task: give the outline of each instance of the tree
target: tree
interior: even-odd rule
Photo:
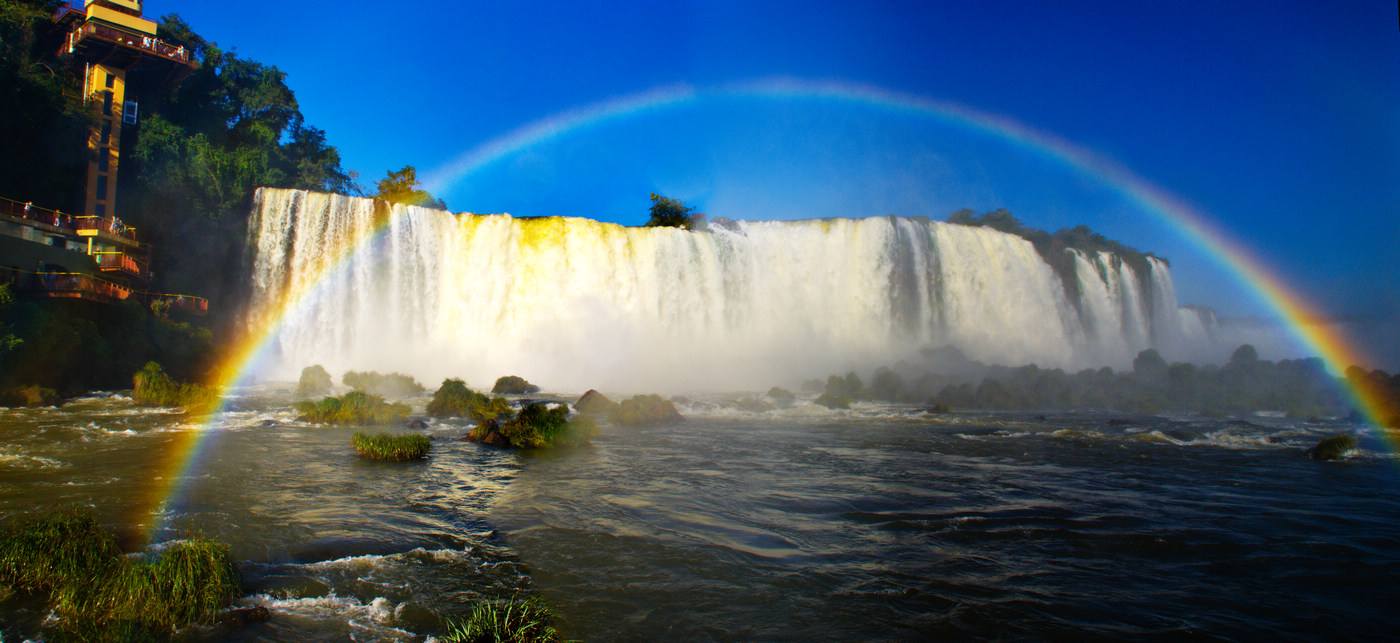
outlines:
[[[653,193],[649,195],[651,200],[650,217],[646,224],[647,227],[675,227],[690,230],[694,230],[703,225],[703,214],[695,213],[693,208],[687,206],[678,200]]]
[[[420,182],[416,176],[416,168],[411,165],[406,165],[401,170],[388,172],[385,178],[378,181],[376,197],[394,203],[431,207],[439,209],[446,209],[446,204],[440,199],[435,198],[425,190],[420,189]]]

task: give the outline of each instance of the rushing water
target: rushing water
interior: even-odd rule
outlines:
[[[986,363],[1064,367],[1127,366],[1139,351],[1155,346],[1170,359],[1221,358],[1204,317],[1196,310],[1179,307],[1167,264],[1149,257],[1144,271],[1108,252],[1073,253],[1071,274],[1058,274],[1028,240],[991,229],[896,217],[715,224],[705,233],[666,228],[630,228],[579,218],[518,219],[505,215],[459,214],[306,191],[260,189],[249,227],[253,332],[274,328],[272,373],[291,378],[305,365],[410,372],[427,381],[462,375],[481,381],[509,371],[551,387],[686,390],[707,386],[754,387],[853,368],[866,371],[930,345],[951,345]]]
[[[605,426],[591,447],[530,455],[463,442],[464,423],[432,422],[432,458],[421,463],[383,464],[358,461],[348,443],[355,429],[315,427],[296,422],[284,388],[240,390],[233,412],[214,426],[208,458],[183,482],[191,491],[158,540],[196,530],[231,543],[248,592],[238,603],[268,605],[273,619],[244,629],[195,630],[190,637],[287,640],[423,639],[478,598],[537,592],[556,608],[566,635],[590,640],[905,639],[969,636],[1099,638],[1200,635],[1253,638],[1306,634],[1343,638],[1386,637],[1400,622],[1387,600],[1400,571],[1400,489],[1394,457],[1369,435],[1344,463],[1311,462],[1301,452],[1322,436],[1357,429],[1342,422],[1102,415],[925,414],[915,408],[868,405],[838,413],[804,402],[781,412],[744,413],[708,398],[682,406],[690,419],[678,425],[635,429]],[[85,504],[132,540],[150,527],[151,464],[193,421],[174,411],[142,409],[115,395],[78,400],[59,408],[0,411],[0,512],[6,514]],[[46,615],[40,607],[13,596],[0,604],[4,639],[34,636]]]

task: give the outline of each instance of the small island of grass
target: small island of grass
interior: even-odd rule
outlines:
[[[356,433],[352,438],[352,444],[358,454],[363,458],[380,461],[406,461],[424,459],[431,448],[429,437],[419,434],[372,434]]]
[[[657,395],[639,395],[623,401],[611,411],[609,419],[616,424],[627,426],[639,426],[661,424],[680,421],[684,419],[672,402]]]
[[[542,389],[519,376],[511,375],[499,377],[492,389],[492,394],[515,395],[529,395],[537,393]]]
[[[353,391],[341,397],[327,397],[319,401],[303,401],[296,404],[300,420],[320,424],[343,425],[388,425],[403,421],[412,410],[407,404],[387,402],[380,396],[358,391]]]
[[[574,446],[586,443],[597,433],[596,424],[587,416],[578,416],[571,419],[566,406],[554,406],[544,403],[534,403],[528,405],[512,418],[502,421],[494,420],[481,422],[468,433],[468,439],[490,445],[523,449],[534,449],[561,446]]]
[[[397,398],[408,397],[421,394],[427,390],[411,376],[400,373],[391,373],[385,374],[373,371],[360,372],[356,371],[349,371],[342,378],[343,383],[355,390],[387,398]]]
[[[301,373],[296,391],[297,397],[313,397],[327,395],[332,391],[333,379],[322,365],[317,364],[304,368]]]
[[[558,631],[551,623],[554,617],[552,612],[544,602],[535,597],[517,598],[500,601],[479,601],[464,621],[449,621],[447,632],[439,639],[447,643],[484,643],[500,641],[525,641],[541,643],[550,643],[563,640]]]
[[[219,400],[219,394],[215,389],[197,384],[176,381],[167,374],[158,363],[153,361],[147,363],[142,369],[133,375],[133,388],[132,397],[137,403],[145,406],[184,407],[193,410],[205,410],[213,408]]]
[[[468,418],[479,424],[492,421],[513,411],[509,401],[501,397],[492,397],[468,388],[462,379],[451,378],[444,381],[427,406],[428,415],[439,418],[456,417]]]

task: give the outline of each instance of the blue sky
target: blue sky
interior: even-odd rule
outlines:
[[[403,11],[387,3],[147,1],[146,14],[180,13],[205,37],[286,71],[308,121],[324,129],[365,185],[407,163],[429,172],[477,145],[554,113],[678,82],[701,88],[776,76],[866,84],[1004,115],[1107,156],[1206,212],[1332,315],[1354,322],[1380,363],[1400,366],[1400,265],[1400,35],[1394,2],[1009,3],[505,2],[438,2]],[[945,216],[954,209],[1007,207],[1035,226],[1052,229],[1084,222],[1128,243],[1172,258],[1182,302],[1207,304],[1233,316],[1265,313],[1186,242],[1094,180],[1005,142],[909,114],[824,100],[707,99],[586,128],[498,160],[441,192],[455,210],[578,215],[635,224],[644,219],[649,191],[677,195],[715,217],[778,218],[896,214]]]

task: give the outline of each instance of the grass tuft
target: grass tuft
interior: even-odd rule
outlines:
[[[60,633],[82,639],[114,640],[155,637],[195,623],[212,623],[240,592],[238,576],[226,545],[200,537],[171,544],[151,560],[123,557],[112,533],[99,527],[91,514],[67,511],[51,515],[25,518],[8,525],[0,534],[0,586],[47,596],[59,618]]]
[[[465,621],[449,623],[447,632],[439,639],[447,643],[517,643],[554,642],[562,640],[559,633],[551,624],[553,613],[544,602],[535,597],[525,599],[515,598],[502,601],[483,601],[476,603]]]
[[[367,459],[383,461],[404,461],[421,459],[427,456],[431,446],[429,437],[419,434],[372,434],[356,433],[352,438],[352,444],[359,455]]]
[[[210,410],[216,406],[220,396],[216,389],[197,384],[180,382],[175,380],[165,373],[158,363],[151,361],[133,376],[133,399],[139,404],[149,406],[184,407],[196,411]]]

